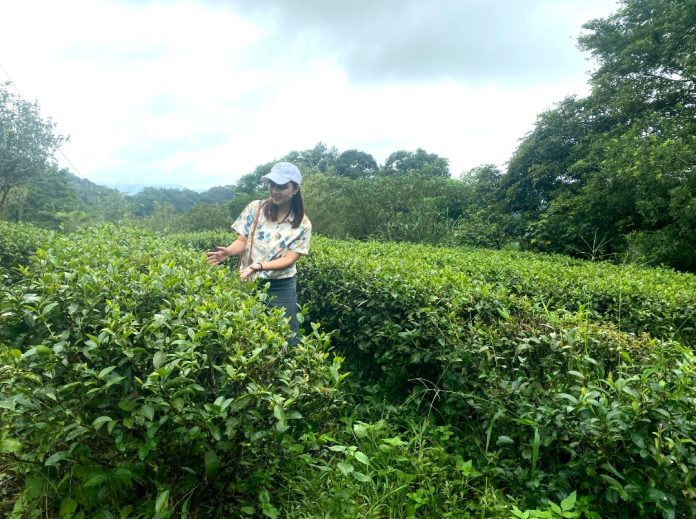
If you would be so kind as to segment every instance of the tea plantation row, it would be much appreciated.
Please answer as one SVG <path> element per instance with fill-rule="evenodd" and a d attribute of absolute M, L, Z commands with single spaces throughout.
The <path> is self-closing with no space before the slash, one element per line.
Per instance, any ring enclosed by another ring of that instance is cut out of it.
<path fill-rule="evenodd" d="M 232 241 L 229 233 L 196 233 L 158 238 L 134 229 L 92 229 L 67 237 L 0 224 L 7 246 L 0 253 L 0 477 L 8 490 L 0 492 L 0 514 L 12 503 L 13 517 L 52 516 L 75 517 L 235 517 L 239 516 L 326 517 L 690 517 L 695 511 L 696 362 L 693 351 L 696 278 L 668 271 L 594 264 L 526 254 L 314 239 L 312 252 L 299 266 L 299 291 L 309 313 L 301 346 L 287 349 L 287 326 L 277 313 L 266 313 L 262 298 L 232 272 L 204 264 L 202 251 Z"/>
<path fill-rule="evenodd" d="M 399 244 L 339 242 L 319 238 L 299 270 L 301 299 L 309 305 L 311 317 L 333 332 L 332 343 L 364 384 L 374 384 L 394 401 L 419 400 L 443 422 L 457 428 L 469 447 L 462 454 L 494 476 L 497 485 L 514 495 L 567 496 L 573 490 L 592 497 L 595 509 L 610 517 L 652 516 L 694 513 L 696 454 L 693 432 L 696 428 L 696 375 L 693 352 L 696 312 L 696 277 L 664 270 L 592 264 L 562 258 L 489 251 L 466 251 Z M 183 243 L 211 248 L 210 237 L 225 242 L 219 235 L 177 237 Z"/>
<path fill-rule="evenodd" d="M 5 502 L 0 510 L 12 517 L 169 517 L 174 513 L 228 517 L 243 508 L 250 513 L 276 510 L 269 499 L 260 501 L 288 464 L 310 441 L 303 435 L 312 434 L 337 411 L 341 360 L 328 358 L 326 336 L 316 331 L 288 355 L 288 327 L 279 312 L 267 313 L 261 300 L 227 271 L 208 267 L 199 253 L 171 247 L 136 230 L 108 228 L 46 239 L 33 257 L 26 255 L 29 240 L 20 240 L 13 254 L 27 245 L 17 258 L 27 265 L 11 272 L 0 289 L 0 454 Z"/>

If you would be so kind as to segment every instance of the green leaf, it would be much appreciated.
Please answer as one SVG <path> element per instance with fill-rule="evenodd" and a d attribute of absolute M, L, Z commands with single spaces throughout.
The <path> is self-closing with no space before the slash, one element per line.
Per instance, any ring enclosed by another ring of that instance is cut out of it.
<path fill-rule="evenodd" d="M 273 408 L 273 413 L 277 420 L 283 423 L 285 422 L 285 413 L 283 408 L 281 405 L 275 404 Z"/>
<path fill-rule="evenodd" d="M 645 440 L 641 434 L 637 432 L 631 432 L 630 437 L 633 443 L 641 449 L 644 449 L 646 446 Z"/>
<path fill-rule="evenodd" d="M 493 429 L 494 425 L 499 418 L 504 415 L 504 411 L 500 408 L 494 415 L 491 420 L 487 428 L 486 433 L 486 442 L 485 451 L 488 452 L 491 434 Z"/>
<path fill-rule="evenodd" d="M 564 511 L 569 511 L 573 509 L 575 505 L 577 497 L 576 492 L 577 491 L 574 491 L 564 499 L 562 500 L 561 505 L 561 509 Z"/>
<path fill-rule="evenodd" d="M 353 426 L 353 431 L 356 437 L 360 439 L 364 438 L 367 436 L 368 432 L 366 427 L 365 424 L 359 423 L 355 423 Z"/>
<path fill-rule="evenodd" d="M 109 373 L 115 369 L 116 369 L 116 366 L 109 366 L 109 367 L 102 369 L 98 375 L 97 378 L 102 379 L 106 377 Z"/>
<path fill-rule="evenodd" d="M 59 514 L 61 517 L 66 516 L 70 516 L 76 511 L 78 503 L 70 497 L 65 497 L 61 502 L 59 510 Z"/>
<path fill-rule="evenodd" d="M 354 471 L 354 466 L 351 464 L 347 462 L 339 462 L 337 465 L 338 469 L 340 470 L 343 475 L 347 476 Z"/>
<path fill-rule="evenodd" d="M 609 483 L 610 487 L 617 491 L 622 499 L 627 501 L 629 498 L 628 494 L 622 485 L 615 479 L 605 474 L 600 474 L 600 477 L 608 483 Z"/>
<path fill-rule="evenodd" d="M 164 490 L 157 495 L 155 506 L 155 512 L 158 514 L 164 510 L 168 508 L 169 490 Z"/>
<path fill-rule="evenodd" d="M 537 463 L 539 454 L 540 442 L 540 437 L 539 433 L 538 428 L 534 428 L 534 436 L 532 446 L 532 471 L 536 470 Z"/>
<path fill-rule="evenodd" d="M 153 356 L 153 365 L 155 369 L 159 369 L 165 361 L 166 359 L 166 355 L 167 354 L 162 351 L 157 351 Z"/>
<path fill-rule="evenodd" d="M 204 459 L 206 474 L 211 477 L 217 474 L 220 468 L 220 462 L 219 458 L 216 453 L 212 450 L 207 450 L 204 455 Z"/>
<path fill-rule="evenodd" d="M 151 421 L 154 419 L 154 409 L 151 405 L 147 404 L 144 404 L 141 408 L 141 413 L 147 418 Z"/>
<path fill-rule="evenodd" d="M 371 481 L 371 478 L 367 475 L 361 472 L 357 471 L 353 471 L 352 474 L 355 479 L 361 482 L 367 482 Z"/>
<path fill-rule="evenodd" d="M 94 475 L 85 482 L 84 486 L 88 488 L 91 487 L 99 486 L 108 480 L 108 479 L 107 475 L 106 475 L 102 473 Z"/>
<path fill-rule="evenodd" d="M 370 461 L 368 457 L 364 453 L 360 451 L 356 451 L 353 456 L 360 462 L 365 465 L 370 465 Z"/>
<path fill-rule="evenodd" d="M 67 458 L 69 455 L 67 451 L 59 451 L 50 456 L 45 462 L 44 465 L 47 466 L 51 466 L 55 465 L 59 462 Z"/>
<path fill-rule="evenodd" d="M 41 314 L 43 316 L 45 316 L 49 314 L 58 304 L 57 302 L 53 302 L 48 304 L 42 309 Z"/>
<path fill-rule="evenodd" d="M 125 377 L 117 375 L 118 376 L 113 376 L 109 378 L 107 382 L 106 387 L 107 388 L 124 380 L 126 378 Z"/>
<path fill-rule="evenodd" d="M 95 430 L 99 430 L 103 425 L 103 424 L 112 420 L 109 416 L 100 416 L 94 420 L 92 424 Z"/>

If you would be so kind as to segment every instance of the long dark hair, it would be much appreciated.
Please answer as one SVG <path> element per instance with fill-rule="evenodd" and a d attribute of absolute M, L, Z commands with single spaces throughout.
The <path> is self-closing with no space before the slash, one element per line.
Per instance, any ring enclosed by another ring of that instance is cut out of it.
<path fill-rule="evenodd" d="M 304 209 L 303 202 L 300 190 L 298 186 L 295 182 L 289 181 L 293 186 L 298 188 L 291 201 L 291 213 L 293 216 L 292 223 L 292 228 L 298 228 L 304 218 Z M 265 217 L 271 221 L 276 222 L 278 218 L 278 209 L 276 205 L 272 203 L 272 199 L 270 197 L 264 204 L 263 208 Z"/>

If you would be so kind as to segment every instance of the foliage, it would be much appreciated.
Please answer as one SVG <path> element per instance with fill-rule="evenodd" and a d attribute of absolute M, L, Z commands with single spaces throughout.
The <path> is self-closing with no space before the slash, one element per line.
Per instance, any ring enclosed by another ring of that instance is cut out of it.
<path fill-rule="evenodd" d="M 234 186 L 229 185 L 227 186 L 216 186 L 211 188 L 204 192 L 200 193 L 200 199 L 203 204 L 217 204 L 226 202 L 233 199 L 235 194 Z"/>
<path fill-rule="evenodd" d="M 49 119 L 45 119 L 41 116 L 38 104 L 30 102 L 11 92 L 11 83 L 0 84 L 0 208 L 2 208 L 10 191 L 15 188 L 41 177 L 53 155 L 65 140 L 62 135 L 55 133 L 55 124 Z"/>
<path fill-rule="evenodd" d="M 74 517 L 207 515 L 228 516 L 243 506 L 253 508 L 274 484 L 305 434 L 319 432 L 340 403 L 336 391 L 341 379 L 340 358 L 328 359 L 327 338 L 316 330 L 294 349 L 287 349 L 288 327 L 280 312 L 267 312 L 259 297 L 225 270 L 209 267 L 198 252 L 190 252 L 137 230 L 110 227 L 49 240 L 23 271 L 24 278 L 7 288 L 0 299 L 0 404 L 3 409 L 0 425 L 2 465 L 24 478 L 26 484 L 11 517 L 31 516 L 33 510 L 47 516 L 70 515 Z"/>
<path fill-rule="evenodd" d="M 298 349 L 285 349 L 287 325 L 277 311 L 267 314 L 252 286 L 240 283 L 235 272 L 204 265 L 202 251 L 232 239 L 230 231 L 209 231 L 156 237 L 133 229 L 114 227 L 77 232 L 69 239 L 50 235 L 17 280 L 0 287 L 0 406 L 0 478 L 9 483 L 0 498 L 14 501 L 15 517 L 37 515 L 107 516 L 118 509 L 122 516 L 273 517 L 363 517 L 687 517 L 694 512 L 696 457 L 692 433 L 696 426 L 696 360 L 693 354 L 695 277 L 670 271 L 584 262 L 563 257 L 388 243 L 337 242 L 316 236 L 310 256 L 302 262 L 298 287 L 314 323 L 303 309 L 305 337 Z M 341 370 L 341 359 L 329 360 L 327 336 L 318 330 L 331 331 L 331 342 L 355 373 L 351 384 Z"/>
<path fill-rule="evenodd" d="M 467 188 L 462 182 L 448 178 L 430 177 L 415 174 L 398 177 L 379 176 L 352 180 L 336 176 L 316 174 L 303 183 L 303 193 L 306 209 L 316 232 L 330 237 L 363 239 L 374 237 L 390 240 L 436 243 L 443 241 L 451 235 L 451 227 L 463 210 L 463 206 L 467 201 L 466 194 Z"/>
<path fill-rule="evenodd" d="M 450 176 L 448 159 L 440 157 L 436 154 L 428 153 L 420 147 L 414 152 L 403 150 L 394 152 L 387 158 L 381 171 L 382 175 L 403 175 L 417 172 L 426 176 L 441 177 L 448 177 Z"/>
<path fill-rule="evenodd" d="M 222 229 L 229 228 L 233 220 L 228 210 L 221 204 L 202 204 L 193 207 L 191 210 L 184 214 L 179 216 L 180 223 L 179 228 L 185 231 L 196 231 L 214 229 Z"/>
<path fill-rule="evenodd" d="M 288 161 L 298 166 L 304 172 L 315 170 L 321 172 L 326 172 L 332 167 L 336 166 L 336 162 L 339 156 L 338 150 L 334 147 L 328 147 L 324 142 L 319 142 L 315 147 L 307 150 L 299 151 L 291 151 L 280 160 Z"/>
<path fill-rule="evenodd" d="M 417 422 L 401 419 L 396 411 L 374 422 L 365 422 L 350 416 L 344 418 L 344 426 L 333 432 L 314 438 L 317 448 L 300 456 L 294 464 L 298 468 L 290 473 L 306 474 L 303 478 L 287 477 L 279 493 L 286 505 L 283 509 L 285 518 L 307 517 L 307 501 L 314 504 L 308 515 L 316 517 L 340 517 L 387 518 L 424 517 L 463 518 L 476 517 L 501 517 L 511 506 L 502 495 L 486 484 L 486 478 L 473 466 L 472 461 L 448 451 L 447 446 L 453 446 L 455 432 L 449 427 L 436 425 L 427 419 Z"/>
<path fill-rule="evenodd" d="M 378 168 L 377 164 L 372 155 L 355 149 L 343 151 L 338 157 L 335 166 L 336 173 L 341 176 L 352 178 L 368 177 L 373 175 L 377 172 Z"/>
<path fill-rule="evenodd" d="M 312 302 L 312 316 L 336 334 L 334 342 L 356 374 L 397 399 L 409 393 L 447 422 L 461 429 L 471 445 L 462 455 L 512 495 L 525 496 L 526 505 L 543 506 L 543 497 L 562 501 L 574 490 L 593 498 L 591 508 L 611 518 L 642 516 L 655 507 L 665 516 L 692 511 L 696 454 L 690 432 L 696 427 L 696 408 L 689 404 L 696 398 L 696 360 L 688 348 L 667 338 L 674 337 L 693 344 L 696 306 L 694 277 L 658 271 L 595 265 L 558 258 L 539 259 L 518 253 L 466 252 L 382 244 L 318 242 L 308 263 L 300 271 L 301 299 Z M 637 333 L 647 329 L 656 337 Z"/>
<path fill-rule="evenodd" d="M 5 269 L 9 270 L 14 267 L 27 264 L 34 253 L 38 248 L 44 247 L 47 242 L 52 238 L 52 233 L 29 224 L 23 223 L 9 223 L 0 221 L 0 269 Z"/>
<path fill-rule="evenodd" d="M 502 185 L 508 210 L 519 212 L 526 227 L 523 244 L 535 249 L 573 254 L 621 258 L 627 250 L 641 261 L 650 260 L 688 271 L 696 271 L 693 249 L 693 232 L 696 197 L 696 82 L 694 57 L 696 13 L 695 2 L 644 0 L 625 0 L 614 15 L 586 23 L 587 33 L 580 37 L 580 47 L 592 53 L 600 65 L 591 78 L 592 92 L 586 99 L 567 98 L 553 109 L 539 115 L 535 129 L 522 142 L 511 159 Z M 641 235 L 657 237 L 655 248 Z"/>
<path fill-rule="evenodd" d="M 189 189 L 177 189 L 148 187 L 130 197 L 134 206 L 134 215 L 137 217 L 144 217 L 152 214 L 158 205 L 168 204 L 174 208 L 175 212 L 179 213 L 187 211 L 193 208 L 199 201 L 199 194 Z"/>

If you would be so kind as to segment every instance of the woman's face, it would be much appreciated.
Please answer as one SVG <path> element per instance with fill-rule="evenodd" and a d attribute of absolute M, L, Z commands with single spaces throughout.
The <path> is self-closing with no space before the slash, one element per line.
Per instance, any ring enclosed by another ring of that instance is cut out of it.
<path fill-rule="evenodd" d="M 291 202 L 293 196 L 297 191 L 300 188 L 291 182 L 281 185 L 277 184 L 271 181 L 269 184 L 269 193 L 272 200 L 275 205 L 280 205 L 282 206 Z"/>

